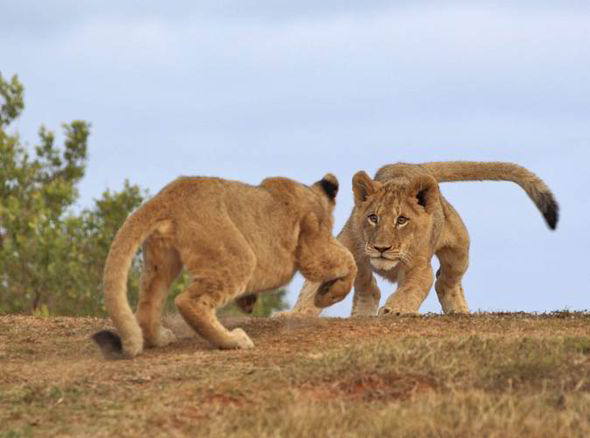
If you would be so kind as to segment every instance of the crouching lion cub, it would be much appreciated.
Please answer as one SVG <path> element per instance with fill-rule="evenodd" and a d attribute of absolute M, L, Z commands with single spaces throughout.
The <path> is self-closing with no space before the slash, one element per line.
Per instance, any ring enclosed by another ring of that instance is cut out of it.
<path fill-rule="evenodd" d="M 143 348 L 167 345 L 175 339 L 173 333 L 161 325 L 161 310 L 169 287 L 184 266 L 190 275 L 190 285 L 174 300 L 179 312 L 191 327 L 214 346 L 222 349 L 249 348 L 254 344 L 242 329 L 226 330 L 215 316 L 216 308 L 245 293 L 255 293 L 276 288 L 290 281 L 297 269 L 308 280 L 322 284 L 315 300 L 315 306 L 324 307 L 344 298 L 351 288 L 356 272 L 356 265 L 350 252 L 332 236 L 333 217 L 338 181 L 333 175 L 328 174 L 310 187 L 285 178 L 267 178 L 258 187 L 217 178 L 197 177 L 181 177 L 170 184 L 130 215 L 116 235 L 105 263 L 104 278 L 105 305 L 118 332 L 100 331 L 93 336 L 105 355 L 131 358 L 141 353 Z M 144 259 L 138 308 L 134 315 L 129 305 L 126 293 L 127 273 L 135 253 L 142 242 Z"/>
<path fill-rule="evenodd" d="M 468 311 L 461 280 L 468 267 L 469 238 L 466 228 L 457 212 L 439 191 L 438 182 L 492 180 L 511 181 L 522 187 L 541 212 L 550 228 L 555 230 L 558 220 L 558 205 L 549 189 L 541 179 L 527 169 L 511 163 L 451 162 L 386 165 L 377 172 L 374 181 L 363 170 L 353 176 L 354 210 L 337 238 L 353 253 L 359 271 L 355 280 L 352 315 L 375 315 L 381 294 L 374 277 L 374 273 L 398 284 L 397 290 L 389 297 L 378 314 L 417 313 L 434 282 L 431 261 L 435 254 L 441 265 L 436 277 L 435 288 L 444 313 L 464 313 Z M 314 305 L 313 298 L 320 285 L 306 280 L 295 307 L 288 314 L 320 315 L 321 309 Z"/>

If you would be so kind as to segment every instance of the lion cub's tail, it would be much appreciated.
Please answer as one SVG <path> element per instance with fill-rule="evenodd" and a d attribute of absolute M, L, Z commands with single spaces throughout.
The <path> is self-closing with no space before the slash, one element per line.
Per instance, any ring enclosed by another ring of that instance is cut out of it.
<path fill-rule="evenodd" d="M 142 243 L 162 222 L 152 210 L 150 202 L 148 201 L 128 217 L 117 233 L 111 245 L 105 264 L 103 278 L 104 295 L 106 308 L 119 334 L 109 330 L 100 331 L 92 336 L 93 340 L 97 343 L 107 358 L 131 358 L 141 353 L 143 346 L 143 337 L 141 329 L 130 307 L 127 296 L 127 286 L 128 272 L 135 254 Z"/>
<path fill-rule="evenodd" d="M 492 180 L 497 181 L 511 181 L 521 186 L 543 215 L 548 225 L 552 229 L 556 228 L 559 216 L 559 207 L 553 195 L 548 187 L 537 175 L 523 167 L 512 163 L 492 162 L 468 162 L 457 161 L 453 162 L 438 162 L 426 163 L 422 166 L 427 168 L 439 182 L 474 181 Z"/>

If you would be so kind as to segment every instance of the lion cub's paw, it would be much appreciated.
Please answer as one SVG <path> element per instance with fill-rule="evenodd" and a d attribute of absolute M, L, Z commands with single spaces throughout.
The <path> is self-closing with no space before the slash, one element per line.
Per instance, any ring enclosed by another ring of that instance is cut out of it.
<path fill-rule="evenodd" d="M 386 305 L 382 307 L 381 307 L 378 312 L 378 316 L 391 316 L 412 315 L 419 315 L 418 311 L 398 309 L 396 310 Z"/>
<path fill-rule="evenodd" d="M 310 316 L 319 316 L 319 309 L 312 308 L 314 309 L 309 309 L 297 311 L 292 310 L 290 311 L 281 311 L 273 313 L 272 318 L 302 318 Z"/>
<path fill-rule="evenodd" d="M 240 328 L 236 328 L 231 331 L 232 339 L 232 346 L 228 346 L 228 348 L 243 349 L 248 349 L 254 347 L 254 343 L 249 337 L 243 329 Z"/>
<path fill-rule="evenodd" d="M 360 300 L 353 304 L 353 308 L 351 314 L 352 317 L 356 317 L 373 316 L 377 315 L 378 309 L 378 304 L 379 304 L 377 300 Z"/>
<path fill-rule="evenodd" d="M 372 309 L 354 309 L 351 313 L 351 317 L 361 317 L 376 316 L 377 314 L 376 310 Z"/>
<path fill-rule="evenodd" d="M 324 308 L 334 304 L 344 299 L 350 290 L 352 285 L 351 278 L 340 278 L 324 282 L 320 285 L 314 298 L 314 305 L 319 308 Z"/>
<path fill-rule="evenodd" d="M 378 312 L 378 316 L 400 316 L 402 313 L 398 311 L 394 311 L 394 310 L 387 306 L 384 306 L 380 308 Z"/>
<path fill-rule="evenodd" d="M 158 337 L 154 343 L 155 348 L 156 347 L 163 347 L 168 345 L 176 341 L 176 335 L 169 329 L 164 327 L 160 327 Z"/>

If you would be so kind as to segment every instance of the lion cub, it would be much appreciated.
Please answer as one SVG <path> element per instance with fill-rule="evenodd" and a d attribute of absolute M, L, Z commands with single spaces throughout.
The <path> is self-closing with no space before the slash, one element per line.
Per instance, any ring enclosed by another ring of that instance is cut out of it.
<path fill-rule="evenodd" d="M 323 307 L 340 300 L 350 291 L 356 272 L 356 265 L 350 252 L 332 236 L 333 217 L 338 181 L 333 175 L 328 174 L 310 187 L 286 178 L 267 178 L 258 187 L 218 178 L 198 177 L 181 177 L 170 184 L 130 215 L 116 235 L 105 263 L 104 278 L 105 305 L 119 335 L 111 331 L 100 331 L 93 336 L 105 355 L 131 358 L 142 352 L 143 347 L 165 346 L 175 340 L 173 333 L 161 325 L 161 310 L 169 287 L 184 266 L 190 275 L 190 285 L 175 300 L 179 312 L 191 327 L 214 346 L 222 349 L 249 348 L 254 344 L 242 329 L 226 330 L 215 316 L 216 308 L 243 294 L 270 290 L 289 282 L 298 269 L 307 280 L 323 284 L 316 297 L 315 305 Z M 135 253 L 143 242 L 144 259 L 138 308 L 134 316 L 126 295 L 127 273 Z"/>
<path fill-rule="evenodd" d="M 373 274 L 376 274 L 398 284 L 397 289 L 388 299 L 378 314 L 417 313 L 434 282 L 431 260 L 434 255 L 440 260 L 440 268 L 436 275 L 435 288 L 444 313 L 468 313 L 461 280 L 468 267 L 469 237 L 466 228 L 457 212 L 439 191 L 439 182 L 492 180 L 511 181 L 521 186 L 541 212 L 550 228 L 555 230 L 558 220 L 558 205 L 549 189 L 541 179 L 523 167 L 508 163 L 454 162 L 385 165 L 377 172 L 374 181 L 363 170 L 353 176 L 354 208 L 350 217 L 337 238 L 353 253 L 358 269 L 355 281 L 352 315 L 375 315 L 381 295 Z M 321 309 L 314 305 L 313 299 L 319 286 L 316 282 L 306 281 L 293 311 L 282 314 L 299 314 L 320 315 Z"/>

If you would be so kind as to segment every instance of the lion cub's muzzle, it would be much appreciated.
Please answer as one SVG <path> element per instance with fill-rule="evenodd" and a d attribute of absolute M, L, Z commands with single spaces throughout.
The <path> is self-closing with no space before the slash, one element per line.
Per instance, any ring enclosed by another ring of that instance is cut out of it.
<path fill-rule="evenodd" d="M 369 245 L 367 244 L 365 248 L 366 253 L 369 257 L 370 263 L 373 267 L 379 270 L 386 271 L 390 270 L 396 267 L 400 261 L 399 252 L 391 246 L 379 245 Z"/>

